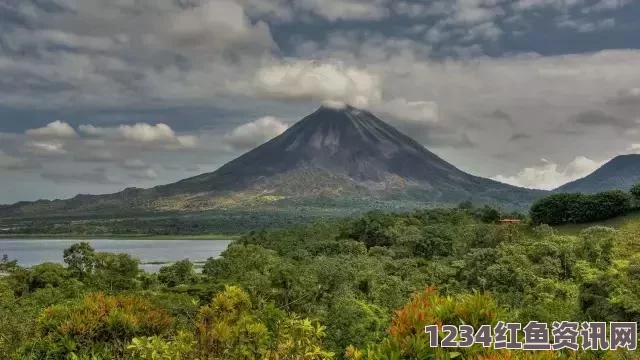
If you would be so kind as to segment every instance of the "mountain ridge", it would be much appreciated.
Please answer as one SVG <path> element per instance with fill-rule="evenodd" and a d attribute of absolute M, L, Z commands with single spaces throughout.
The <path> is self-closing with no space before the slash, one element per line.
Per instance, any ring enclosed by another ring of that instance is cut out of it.
<path fill-rule="evenodd" d="M 640 154 L 627 154 L 617 156 L 612 159 L 593 172 L 586 176 L 563 185 L 555 189 L 554 192 L 572 192 L 595 193 L 610 190 L 628 190 L 634 185 L 640 182 Z"/>

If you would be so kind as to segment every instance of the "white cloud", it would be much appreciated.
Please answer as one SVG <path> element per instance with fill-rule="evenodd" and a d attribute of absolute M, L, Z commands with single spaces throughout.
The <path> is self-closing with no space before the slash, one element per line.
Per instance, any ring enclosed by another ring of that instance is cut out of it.
<path fill-rule="evenodd" d="M 310 12 L 325 19 L 330 21 L 345 20 L 378 20 L 388 16 L 390 12 L 387 6 L 387 0 L 296 0 L 294 4 L 298 9 Z"/>
<path fill-rule="evenodd" d="M 381 85 L 379 77 L 370 72 L 353 67 L 347 66 L 340 62 L 322 62 L 299 60 L 294 60 L 261 68 L 256 73 L 253 85 L 258 94 L 269 98 L 285 100 L 290 99 L 323 101 L 328 100 L 339 101 L 351 104 L 355 106 L 365 106 L 369 103 L 379 101 L 381 97 Z"/>
<path fill-rule="evenodd" d="M 44 127 L 34 129 L 30 129 L 25 132 L 28 136 L 38 137 L 59 138 L 72 138 L 77 136 L 76 132 L 68 123 L 58 120 L 48 124 Z"/>
<path fill-rule="evenodd" d="M 393 1 L 393 9 L 397 14 L 406 16 L 412 18 L 417 18 L 431 16 L 444 15 L 451 9 L 447 1 L 424 3 L 407 1 Z"/>
<path fill-rule="evenodd" d="M 69 152 L 64 148 L 64 144 L 61 142 L 52 141 L 48 142 L 30 141 L 25 144 L 27 151 L 37 155 L 51 156 L 55 156 L 67 154 Z"/>
<path fill-rule="evenodd" d="M 554 8 L 560 10 L 565 10 L 570 9 L 576 6 L 583 4 L 584 0 L 519 0 L 512 4 L 513 9 L 524 11 L 535 10 L 540 8 L 549 7 Z"/>
<path fill-rule="evenodd" d="M 593 12 L 597 12 L 601 11 L 614 10 L 622 8 L 629 4 L 633 3 L 633 0 L 600 0 L 600 1 L 589 7 L 582 10 L 586 13 Z"/>
<path fill-rule="evenodd" d="M 272 21 L 288 22 L 294 20 L 294 9 L 287 0 L 238 0 L 239 3 L 243 5 L 248 15 L 254 18 L 266 18 Z"/>
<path fill-rule="evenodd" d="M 556 21 L 556 25 L 560 28 L 566 28 L 573 29 L 577 31 L 582 33 L 586 33 L 610 29 L 615 27 L 616 23 L 614 18 L 600 19 L 596 20 L 576 19 L 571 18 L 565 15 Z"/>
<path fill-rule="evenodd" d="M 225 136 L 225 141 L 235 149 L 238 150 L 246 150 L 251 149 L 281 134 L 287 130 L 288 126 L 275 117 L 267 116 L 237 127 L 235 129 Z"/>
<path fill-rule="evenodd" d="M 197 146 L 197 137 L 190 135 L 177 135 L 173 129 L 167 125 L 162 123 L 154 125 L 146 123 L 138 123 L 133 125 L 121 125 L 118 127 L 97 127 L 93 125 L 80 125 L 79 130 L 87 135 L 100 136 L 107 138 L 119 138 L 139 144 L 161 144 L 173 147 L 182 148 L 193 148 Z"/>
<path fill-rule="evenodd" d="M 591 173 L 604 164 L 604 162 L 598 162 L 583 156 L 579 156 L 562 168 L 556 163 L 542 159 L 542 164 L 524 169 L 514 176 L 508 176 L 499 175 L 493 178 L 501 182 L 521 187 L 551 190 L 569 182 L 583 177 Z"/>
<path fill-rule="evenodd" d="M 640 143 L 634 143 L 629 146 L 628 151 L 635 154 L 640 154 Z"/>
<path fill-rule="evenodd" d="M 166 29 L 166 34 L 156 33 L 167 38 L 171 44 L 181 47 L 205 47 L 210 50 L 223 50 L 239 46 L 244 48 L 257 47 L 270 48 L 273 44 L 270 31 L 268 26 L 262 22 L 252 25 L 241 5 L 231 0 L 209 0 L 204 2 L 199 6 L 189 7 L 175 15 L 171 14 L 168 18 L 166 24 L 160 24 L 159 30 Z M 156 38 L 151 34 L 146 41 L 153 43 Z"/>
<path fill-rule="evenodd" d="M 138 123 L 134 125 L 121 125 L 118 129 L 119 132 L 124 138 L 146 143 L 159 142 L 172 142 L 175 138 L 175 132 L 168 126 L 164 124 L 151 125 L 146 123 Z"/>
<path fill-rule="evenodd" d="M 457 0 L 454 8 L 455 10 L 453 21 L 460 24 L 471 24 L 471 25 L 483 23 L 491 21 L 500 15 L 504 15 L 504 10 L 493 1 L 481 0 Z"/>
<path fill-rule="evenodd" d="M 431 124 L 439 122 L 438 107 L 436 103 L 431 101 L 410 101 L 403 98 L 398 98 L 393 100 L 374 106 L 372 110 L 388 114 L 400 121 L 405 121 L 417 124 Z"/>

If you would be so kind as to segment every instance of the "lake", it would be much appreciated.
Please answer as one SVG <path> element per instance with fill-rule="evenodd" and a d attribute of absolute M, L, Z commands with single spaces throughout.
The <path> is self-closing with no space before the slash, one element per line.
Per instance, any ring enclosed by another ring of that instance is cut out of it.
<path fill-rule="evenodd" d="M 28 267 L 45 262 L 52 262 L 63 263 L 63 250 L 76 243 L 86 241 L 98 252 L 126 253 L 141 260 L 140 269 L 149 272 L 155 272 L 167 263 L 188 259 L 193 262 L 202 262 L 211 257 L 217 257 L 230 245 L 231 240 L 132 240 L 106 239 L 84 240 L 49 239 L 0 239 L 0 256 L 7 254 L 10 260 L 16 259 L 21 266 Z"/>

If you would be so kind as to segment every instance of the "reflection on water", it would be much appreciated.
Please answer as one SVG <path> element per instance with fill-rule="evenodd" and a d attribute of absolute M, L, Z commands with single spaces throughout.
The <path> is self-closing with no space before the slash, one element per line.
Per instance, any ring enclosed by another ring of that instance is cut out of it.
<path fill-rule="evenodd" d="M 141 260 L 141 269 L 145 271 L 154 272 L 164 265 L 159 263 L 169 263 L 185 259 L 195 262 L 202 262 L 211 257 L 218 257 L 227 247 L 231 241 L 223 240 L 124 240 L 112 239 L 78 240 L 50 239 L 43 240 L 23 239 L 0 240 L 0 255 L 7 254 L 10 260 L 16 259 L 21 266 L 27 267 L 46 262 L 63 262 L 63 251 L 75 243 L 86 241 L 98 252 L 126 253 Z"/>

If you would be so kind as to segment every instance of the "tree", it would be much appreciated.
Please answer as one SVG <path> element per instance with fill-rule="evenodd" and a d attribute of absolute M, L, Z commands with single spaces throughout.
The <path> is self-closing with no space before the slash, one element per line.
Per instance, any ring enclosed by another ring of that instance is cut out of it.
<path fill-rule="evenodd" d="M 9 260 L 9 258 L 7 254 L 3 254 L 2 258 L 0 261 L 0 272 L 11 272 L 19 268 L 18 263 L 17 265 L 17 260 Z"/>
<path fill-rule="evenodd" d="M 614 190 L 593 194 L 583 194 L 579 193 L 571 194 L 556 194 L 537 200 L 532 206 L 530 210 L 530 215 L 533 223 L 537 225 L 541 224 L 554 225 L 573 223 L 583 223 L 607 219 L 618 216 L 627 212 L 631 209 L 631 197 L 629 194 L 619 190 Z"/>
<path fill-rule="evenodd" d="M 534 224 L 539 225 L 539 224 L 556 225 L 570 223 L 576 223 L 582 221 L 582 216 L 579 216 L 585 199 L 585 195 L 580 193 L 573 194 L 556 194 L 536 200 L 533 204 L 530 210 L 530 216 Z"/>
<path fill-rule="evenodd" d="M 637 207 L 640 203 L 640 183 L 637 184 L 636 184 L 630 189 L 630 193 L 632 196 L 635 202 L 635 203 Z"/>
<path fill-rule="evenodd" d="M 185 259 L 170 265 L 161 267 L 159 271 L 158 276 L 159 281 L 165 284 L 169 287 L 174 287 L 181 284 L 185 285 L 193 283 L 195 279 L 195 272 L 193 268 L 193 264 L 187 259 Z"/>
<path fill-rule="evenodd" d="M 68 270 L 64 268 L 61 264 L 53 263 L 50 262 L 37 265 L 32 268 L 32 276 L 30 288 L 32 290 L 49 286 L 54 287 L 59 287 L 66 281 L 69 275 Z"/>
<path fill-rule="evenodd" d="M 477 210 L 479 214 L 479 216 L 482 222 L 489 223 L 495 223 L 499 221 L 500 219 L 500 212 L 497 210 L 491 207 L 485 205 L 483 208 Z"/>
<path fill-rule="evenodd" d="M 374 211 L 367 214 L 354 222 L 350 226 L 343 230 L 342 237 L 363 242 L 368 248 L 376 246 L 388 246 L 392 245 L 392 240 L 387 231 L 385 231 L 393 225 L 393 218 L 387 214 L 378 211 Z"/>
<path fill-rule="evenodd" d="M 331 304 L 326 321 L 328 337 L 328 342 L 331 346 L 331 348 L 342 353 L 350 345 L 364 347 L 368 344 L 378 342 L 385 334 L 389 321 L 389 317 L 386 312 L 380 307 L 355 298 L 351 296 L 345 296 L 337 299 Z"/>
<path fill-rule="evenodd" d="M 89 275 L 93 272 L 95 261 L 95 250 L 86 242 L 79 242 L 64 250 L 64 261 L 67 265 L 73 276 L 82 279 Z"/>
<path fill-rule="evenodd" d="M 468 210 L 472 210 L 474 207 L 472 201 L 468 200 L 461 202 L 458 205 L 458 209 Z"/>
<path fill-rule="evenodd" d="M 127 254 L 117 254 L 103 252 L 95 254 L 93 259 L 94 263 L 94 273 L 92 277 L 100 287 L 110 290 L 120 290 L 135 288 L 135 280 L 139 272 L 139 260 L 134 258 Z"/>

